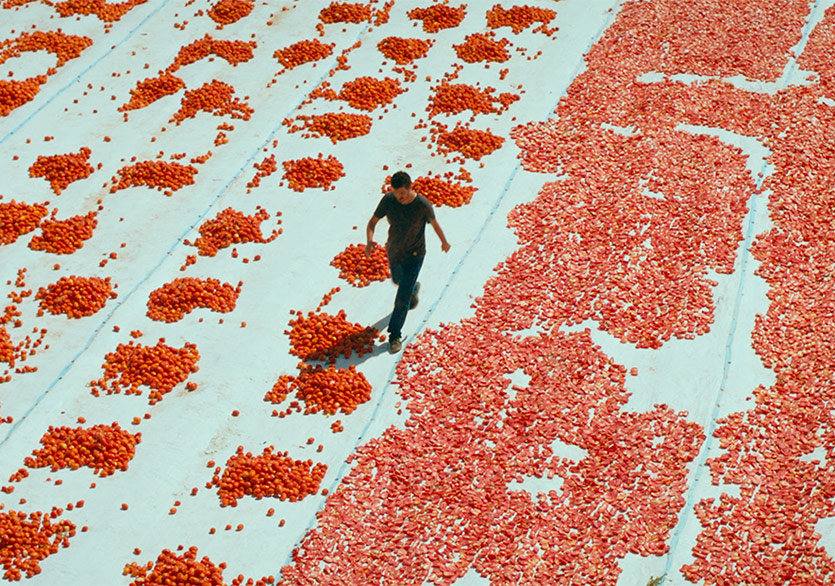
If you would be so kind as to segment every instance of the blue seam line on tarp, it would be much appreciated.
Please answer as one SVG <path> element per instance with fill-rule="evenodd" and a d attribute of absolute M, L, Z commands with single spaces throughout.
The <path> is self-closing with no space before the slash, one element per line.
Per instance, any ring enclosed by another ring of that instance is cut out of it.
<path fill-rule="evenodd" d="M 241 175 L 244 171 L 283 126 L 283 121 L 300 108 L 309 97 L 309 92 L 289 111 L 273 129 L 267 137 L 255 150 L 232 177 L 217 193 L 206 208 L 188 228 L 182 233 L 154 267 L 119 301 L 96 328 L 93 333 L 84 345 L 53 381 L 24 413 L 12 426 L 4 438 L 0 442 L 0 448 L 5 443 L 17 428 L 66 374 L 75 362 L 85 353 L 101 330 L 105 326 L 112 316 L 152 275 L 158 269 L 180 244 L 185 237 L 209 212 L 228 189 Z M 316 88 L 329 75 L 327 70 L 312 87 Z M 364 35 L 368 28 L 368 25 L 357 37 L 357 41 Z"/>
<path fill-rule="evenodd" d="M 126 36 L 78 74 L 73 80 L 57 91 L 19 124 L 5 135 L 0 141 L 0 146 L 19 130 L 53 101 L 71 86 L 78 82 L 79 79 L 106 57 L 132 37 L 136 31 L 144 25 L 147 21 L 168 4 L 171 0 L 164 0 L 162 4 L 146 16 L 141 22 L 128 32 Z"/>
<path fill-rule="evenodd" d="M 440 294 L 427 311 L 419 325 L 416 329 L 413 337 L 417 337 L 421 332 L 445 294 L 464 262 L 481 239 L 482 235 L 507 193 L 521 166 L 521 162 L 517 162 L 504 186 L 473 241 L 455 267 L 443 287 Z M 379 393 L 370 417 L 358 436 L 355 444 L 350 453 L 354 454 L 372 425 L 381 406 L 382 401 L 394 378 L 399 360 L 399 356 L 391 370 L 382 389 Z M 573 81 L 585 65 L 585 56 L 610 25 L 616 14 L 614 9 L 588 45 L 571 77 Z M 348 462 L 343 461 L 334 479 L 330 485 L 329 494 L 341 483 Z M 561 93 L 553 107 L 549 111 L 545 118 L 550 119 L 555 112 L 561 100 L 567 93 L 567 86 Z M 313 527 L 318 517 L 314 514 L 311 521 L 301 533 L 301 538 L 297 540 L 295 549 L 303 538 Z M 289 565 L 292 560 L 292 550 L 288 555 L 284 566 Z M 323 498 L 317 512 L 321 511 L 325 503 Z"/>
<path fill-rule="evenodd" d="M 670 541 L 670 545 L 666 557 L 666 562 L 662 578 L 662 583 L 672 566 L 672 559 L 683 528 L 685 515 L 694 507 L 695 494 L 694 490 L 702 476 L 702 471 L 705 467 L 708 455 L 713 445 L 713 434 L 716 427 L 716 422 L 720 409 L 720 400 L 725 388 L 729 374 L 732 350 L 740 312 L 741 298 L 745 281 L 745 273 L 750 255 L 750 249 L 753 237 L 755 219 L 758 200 L 763 194 L 755 192 L 752 197 L 752 202 L 739 270 L 740 275 L 726 348 L 722 379 L 714 403 L 714 407 L 706 434 L 706 439 L 697 462 L 695 462 L 695 472 L 693 480 L 688 488 L 686 501 Z M 819 6 L 816 2 L 802 31 L 801 38 L 798 45 L 807 40 Z M 761 186 L 769 163 L 766 159 L 760 172 L 761 177 L 757 180 L 757 191 Z M 784 80 L 786 84 L 797 67 L 796 58 L 792 63 Z"/>
<path fill-rule="evenodd" d="M 705 431 L 706 439 L 697 461 L 690 465 L 695 469 L 694 477 L 688 488 L 685 504 L 681 509 L 680 516 L 670 540 L 670 544 L 666 557 L 666 563 L 662 577 L 662 583 L 671 568 L 672 562 L 672 557 L 678 543 L 683 527 L 683 522 L 686 514 L 694 505 L 695 488 L 699 483 L 706 460 L 712 446 L 713 434 L 720 409 L 720 400 L 725 388 L 730 368 L 732 349 L 737 328 L 745 277 L 749 256 L 748 250 L 752 240 L 758 199 L 762 194 L 755 191 L 751 198 L 751 205 L 743 248 L 738 271 L 740 276 L 725 349 L 725 357 L 721 382 L 714 401 L 714 405 L 708 425 Z M 767 168 L 767 163 L 763 165 L 762 172 Z M 758 181 L 757 188 L 761 187 Z"/>

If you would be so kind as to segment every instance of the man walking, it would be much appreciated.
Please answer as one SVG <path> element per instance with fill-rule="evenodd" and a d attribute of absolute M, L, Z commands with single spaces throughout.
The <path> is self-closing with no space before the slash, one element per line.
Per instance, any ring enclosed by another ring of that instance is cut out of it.
<path fill-rule="evenodd" d="M 451 247 L 435 217 L 432 205 L 428 199 L 412 190 L 410 177 L 405 171 L 398 171 L 392 175 L 390 182 L 392 190 L 383 196 L 368 223 L 366 232 L 367 238 L 366 255 L 370 256 L 374 247 L 373 236 L 376 224 L 382 217 L 387 217 L 390 225 L 386 245 L 386 251 L 393 282 L 398 285 L 393 311 L 388 326 L 390 352 L 395 353 L 401 349 L 401 330 L 408 311 L 417 305 L 419 285 L 417 280 L 425 254 L 425 241 L 424 230 L 427 223 L 431 224 L 441 241 L 441 250 L 446 253 Z"/>

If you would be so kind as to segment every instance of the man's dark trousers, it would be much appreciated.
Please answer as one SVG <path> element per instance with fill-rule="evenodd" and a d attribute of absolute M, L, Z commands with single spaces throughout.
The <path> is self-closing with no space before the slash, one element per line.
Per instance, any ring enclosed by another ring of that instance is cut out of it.
<path fill-rule="evenodd" d="M 401 338 L 401 330 L 410 306 L 412 296 L 416 289 L 418 276 L 423 262 L 424 256 L 408 258 L 403 261 L 393 261 L 389 258 L 389 265 L 393 282 L 398 285 L 393 311 L 388 325 L 389 339 Z"/>

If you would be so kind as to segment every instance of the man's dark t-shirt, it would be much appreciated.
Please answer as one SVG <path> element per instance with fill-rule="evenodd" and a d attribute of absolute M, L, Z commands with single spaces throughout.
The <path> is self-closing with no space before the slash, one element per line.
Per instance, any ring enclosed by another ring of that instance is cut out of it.
<path fill-rule="evenodd" d="M 435 219 L 434 211 L 430 201 L 418 193 L 414 200 L 408 204 L 404 205 L 398 202 L 393 192 L 388 192 L 383 196 L 373 215 L 379 218 L 387 217 L 390 224 L 386 246 L 386 250 L 390 260 L 400 262 L 425 256 L 425 225 Z"/>

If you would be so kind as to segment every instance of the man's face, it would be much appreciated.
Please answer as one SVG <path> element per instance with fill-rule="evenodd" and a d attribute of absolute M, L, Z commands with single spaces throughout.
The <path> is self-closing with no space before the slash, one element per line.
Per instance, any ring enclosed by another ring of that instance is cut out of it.
<path fill-rule="evenodd" d="M 404 205 L 410 203 L 411 199 L 411 191 L 410 187 L 401 187 L 393 189 L 393 192 L 396 198 L 399 203 Z"/>

